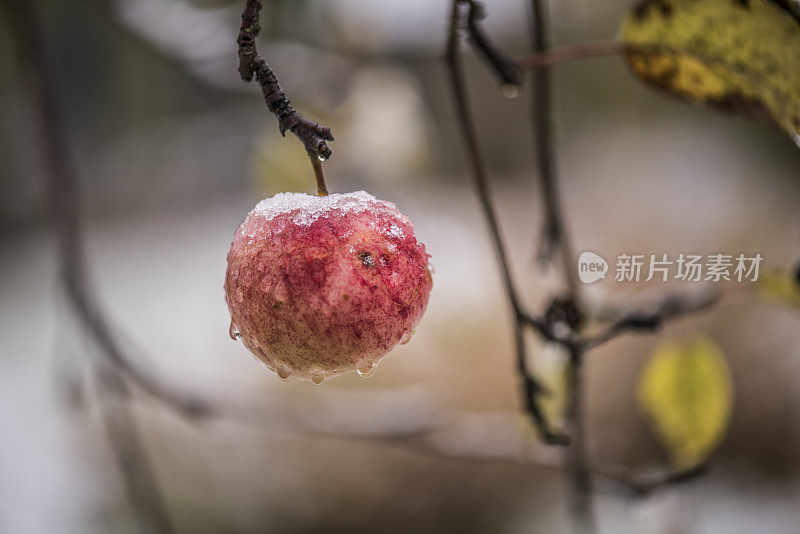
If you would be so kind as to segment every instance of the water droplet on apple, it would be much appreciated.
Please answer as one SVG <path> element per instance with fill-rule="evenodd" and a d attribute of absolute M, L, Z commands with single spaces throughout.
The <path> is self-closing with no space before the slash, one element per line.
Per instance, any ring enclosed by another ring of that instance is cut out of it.
<path fill-rule="evenodd" d="M 402 337 L 399 344 L 403 345 L 407 344 L 410 340 L 412 336 L 415 332 L 416 331 L 412 329 L 412 330 L 405 332 Z"/>
<path fill-rule="evenodd" d="M 357 372 L 360 376 L 364 378 L 368 378 L 374 375 L 377 369 L 377 365 L 372 362 L 369 358 L 358 363 L 357 368 Z"/>
<path fill-rule="evenodd" d="M 291 375 L 292 373 L 290 368 L 284 364 L 282 364 L 277 366 L 277 374 L 280 378 L 284 380 L 288 379 Z"/>
<path fill-rule="evenodd" d="M 502 93 L 506 98 L 513 99 L 519 96 L 519 88 L 514 84 L 507 84 L 502 86 Z"/>
<path fill-rule="evenodd" d="M 235 324 L 231 321 L 229 329 L 229 336 L 235 341 L 237 341 L 241 339 L 241 334 Z"/>
<path fill-rule="evenodd" d="M 325 373 L 319 370 L 313 370 L 310 374 L 310 379 L 313 384 L 318 385 L 323 383 L 325 379 Z"/>

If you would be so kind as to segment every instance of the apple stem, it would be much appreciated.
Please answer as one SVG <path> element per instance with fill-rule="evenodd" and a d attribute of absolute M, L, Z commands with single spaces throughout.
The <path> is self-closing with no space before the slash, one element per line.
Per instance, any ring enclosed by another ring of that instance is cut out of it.
<path fill-rule="evenodd" d="M 317 196 L 328 196 L 329 194 L 326 185 L 322 166 L 322 162 L 318 156 L 310 152 L 308 154 L 315 174 L 317 187 Z"/>

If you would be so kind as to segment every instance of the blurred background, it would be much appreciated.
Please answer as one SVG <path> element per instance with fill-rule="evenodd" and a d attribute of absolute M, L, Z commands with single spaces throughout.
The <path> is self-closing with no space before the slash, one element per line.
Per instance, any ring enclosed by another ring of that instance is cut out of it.
<path fill-rule="evenodd" d="M 229 317 L 222 290 L 226 254 L 236 226 L 259 199 L 281 191 L 314 192 L 313 176 L 300 142 L 281 137 L 256 85 L 243 83 L 237 74 L 236 38 L 243 2 L 222 0 L 37 0 L 78 175 L 88 263 L 97 294 L 121 338 L 161 381 L 212 400 L 227 415 L 199 421 L 184 418 L 138 390 L 126 397 L 175 532 L 564 532 L 570 529 L 558 452 L 540 445 L 520 409 L 508 307 L 465 163 L 442 59 L 449 4 L 446 0 L 265 0 L 259 48 L 298 111 L 332 128 L 336 138 L 326 175 L 332 193 L 363 189 L 397 204 L 414 222 L 435 266 L 434 288 L 426 315 L 411 342 L 393 351 L 372 379 L 344 376 L 321 385 L 279 380 L 228 335 Z M 789 270 L 800 251 L 800 149 L 771 126 L 690 106 L 650 90 L 632 78 L 618 56 L 575 61 L 554 68 L 557 163 L 568 224 L 578 251 L 592 250 L 611 260 L 621 253 L 761 253 L 764 270 Z M 102 395 L 91 369 L 99 350 L 74 317 L 59 285 L 57 252 L 45 200 L 45 173 L 30 95 L 14 55 L 6 19 L 0 19 L 0 425 L 0 533 L 136 532 L 138 526 L 103 426 Z M 586 363 L 588 447 L 591 462 L 638 472 L 664 468 L 668 462 L 635 402 L 637 381 L 647 358 L 660 343 L 701 334 L 720 344 L 731 370 L 735 397 L 731 423 L 706 476 L 642 499 L 601 491 L 596 498 L 600 532 L 795 532 L 800 521 L 800 314 L 797 309 L 760 300 L 737 288 L 712 310 L 670 324 L 656 336 L 626 336 L 592 353 Z M 507 99 L 471 51 L 465 52 L 471 99 L 516 277 L 532 309 L 539 311 L 558 288 L 558 275 L 533 264 L 542 216 L 530 126 L 528 83 L 517 99 Z M 548 3 L 553 41 L 564 44 L 614 37 L 630 1 L 553 0 Z M 529 50 L 527 1 L 486 0 L 486 29 L 502 48 L 518 58 Z M 611 277 L 587 288 L 587 298 L 596 303 L 645 303 L 670 289 L 668 283 L 615 283 Z M 560 358 L 552 349 L 532 340 L 534 366 Z"/>

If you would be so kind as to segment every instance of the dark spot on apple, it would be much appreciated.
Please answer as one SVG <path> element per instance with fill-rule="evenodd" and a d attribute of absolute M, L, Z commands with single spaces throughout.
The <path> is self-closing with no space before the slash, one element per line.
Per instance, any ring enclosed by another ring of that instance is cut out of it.
<path fill-rule="evenodd" d="M 359 254 L 359 257 L 365 267 L 372 267 L 375 265 L 374 260 L 370 252 L 366 251 L 364 251 Z"/>

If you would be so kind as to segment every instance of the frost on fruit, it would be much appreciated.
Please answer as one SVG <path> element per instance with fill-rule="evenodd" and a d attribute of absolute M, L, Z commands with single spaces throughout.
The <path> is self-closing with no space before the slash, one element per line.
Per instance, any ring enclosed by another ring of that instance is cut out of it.
<path fill-rule="evenodd" d="M 249 350 L 282 378 L 292 376 L 318 383 L 328 377 L 355 370 L 368 377 L 381 358 L 399 343 L 408 341 L 425 310 L 432 285 L 425 246 L 416 240 L 413 225 L 392 203 L 380 200 L 363 191 L 321 197 L 298 193 L 282 193 L 260 201 L 236 230 L 229 254 L 224 288 L 231 319 L 231 337 L 241 340 Z"/>

